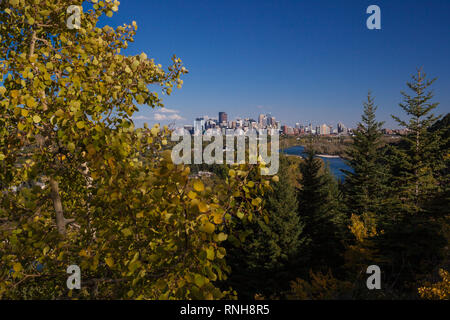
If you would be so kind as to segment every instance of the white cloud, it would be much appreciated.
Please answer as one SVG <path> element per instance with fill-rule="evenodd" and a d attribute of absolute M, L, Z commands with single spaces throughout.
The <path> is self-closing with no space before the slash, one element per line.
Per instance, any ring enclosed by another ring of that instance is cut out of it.
<path fill-rule="evenodd" d="M 156 113 L 154 116 L 154 120 L 160 121 L 165 120 L 184 120 L 184 118 L 177 114 L 165 115 L 166 114 Z"/>
<path fill-rule="evenodd" d="M 141 115 L 133 116 L 133 120 L 142 121 L 165 121 L 182 120 L 186 120 L 181 116 L 179 115 L 179 111 L 174 109 L 166 108 L 157 108 L 152 110 L 152 114 L 151 114 L 147 116 L 145 115 Z"/>
<path fill-rule="evenodd" d="M 132 119 L 135 120 L 152 120 L 152 118 L 144 116 L 140 115 L 142 116 L 133 116 Z"/>
<path fill-rule="evenodd" d="M 158 108 L 157 111 L 159 113 L 179 113 L 179 111 L 177 110 L 172 109 L 164 107 L 162 108 Z"/>

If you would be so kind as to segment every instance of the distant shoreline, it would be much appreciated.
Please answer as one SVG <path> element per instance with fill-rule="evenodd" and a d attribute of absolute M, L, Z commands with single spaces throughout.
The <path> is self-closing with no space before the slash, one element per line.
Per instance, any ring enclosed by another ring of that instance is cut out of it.
<path fill-rule="evenodd" d="M 335 155 L 331 155 L 317 154 L 316 156 L 321 158 L 338 159 L 343 159 L 339 156 Z M 291 154 L 283 153 L 288 156 L 292 156 L 299 157 L 303 159 L 304 157 L 300 155 Z"/>
<path fill-rule="evenodd" d="M 340 156 L 336 155 L 331 155 L 321 154 L 317 154 L 318 157 L 329 158 L 341 158 Z"/>
<path fill-rule="evenodd" d="M 345 159 L 341 157 L 342 156 L 336 155 L 320 154 L 316 154 L 317 157 L 332 159 Z M 300 155 L 288 154 L 284 152 L 285 150 L 297 146 L 293 146 L 288 148 L 280 150 L 280 152 L 281 152 L 286 155 L 297 156 L 301 158 L 303 158 L 304 157 Z M 304 146 L 299 145 L 299 146 L 304 147 Z"/>

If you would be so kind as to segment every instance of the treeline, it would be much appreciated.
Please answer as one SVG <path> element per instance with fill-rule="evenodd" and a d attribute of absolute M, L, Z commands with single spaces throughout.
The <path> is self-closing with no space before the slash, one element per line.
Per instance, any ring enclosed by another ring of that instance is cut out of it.
<path fill-rule="evenodd" d="M 449 210 L 450 113 L 443 118 L 432 113 L 438 104 L 432 101 L 433 96 L 429 88 L 433 82 L 420 69 L 408 84 L 409 93 L 403 93 L 403 102 L 399 105 L 409 118 L 393 117 L 401 126 L 408 129 L 409 134 L 397 142 L 386 144 L 381 133 L 382 123 L 376 120 L 374 99 L 369 92 L 361 120 L 347 151 L 350 159 L 348 163 L 354 170 L 345 172 L 347 176 L 342 185 L 337 182 L 321 160 L 315 158 L 314 144 L 309 144 L 307 157 L 303 161 L 290 157 L 281 157 L 279 180 L 265 196 L 264 207 L 268 210 L 270 222 L 257 221 L 247 241 L 236 247 L 230 244 L 228 262 L 231 267 L 231 275 L 223 285 L 233 287 L 242 298 L 314 299 L 413 299 L 418 298 L 449 299 L 449 239 Z M 368 290 L 366 269 L 372 264 L 381 268 L 381 290 Z"/>

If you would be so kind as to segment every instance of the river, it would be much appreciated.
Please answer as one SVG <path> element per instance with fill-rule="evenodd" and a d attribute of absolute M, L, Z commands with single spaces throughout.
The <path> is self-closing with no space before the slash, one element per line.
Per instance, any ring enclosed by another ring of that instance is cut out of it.
<path fill-rule="evenodd" d="M 324 161 L 329 165 L 331 171 L 336 178 L 341 181 L 345 179 L 345 174 L 340 170 L 342 169 L 350 171 L 352 171 L 351 167 L 347 165 L 343 159 L 341 158 L 332 158 L 317 156 L 320 158 Z M 300 156 L 305 157 L 305 148 L 302 146 L 295 146 L 288 148 L 283 151 L 282 152 L 289 155 L 296 155 Z"/>

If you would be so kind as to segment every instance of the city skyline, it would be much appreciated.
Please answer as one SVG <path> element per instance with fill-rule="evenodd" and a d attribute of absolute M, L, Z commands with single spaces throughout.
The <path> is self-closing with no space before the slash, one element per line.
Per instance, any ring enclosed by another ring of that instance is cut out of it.
<path fill-rule="evenodd" d="M 226 130 L 231 129 L 243 129 L 244 132 L 251 129 L 259 129 L 276 130 L 280 133 L 286 135 L 306 135 L 310 134 L 317 135 L 352 135 L 355 128 L 346 126 L 343 122 L 339 121 L 336 126 L 328 123 L 314 124 L 310 122 L 296 122 L 294 126 L 290 126 L 281 122 L 276 120 L 276 117 L 271 114 L 260 114 L 256 119 L 251 117 L 244 117 L 228 118 L 228 114 L 224 111 L 220 111 L 217 118 L 213 116 L 205 115 L 196 117 L 192 124 L 177 125 L 173 124 L 176 129 L 184 128 L 192 134 L 210 134 L 215 130 L 220 130 L 222 134 L 226 134 Z M 408 131 L 401 128 L 391 128 L 384 126 L 381 131 L 387 135 L 402 135 Z"/>
<path fill-rule="evenodd" d="M 169 114 L 161 110 L 153 110 L 141 105 L 136 124 L 141 127 L 145 120 L 150 123 L 175 121 L 180 124 L 202 114 L 215 114 L 224 109 L 232 119 L 244 113 L 256 118 L 260 112 L 277 114 L 278 119 L 294 127 L 296 120 L 291 120 L 293 115 L 314 123 L 341 121 L 353 128 L 360 119 L 367 91 L 372 90 L 378 108 L 377 119 L 386 122 L 386 127 L 397 128 L 390 114 L 404 116 L 398 105 L 402 100 L 401 91 L 407 89 L 406 83 L 419 66 L 430 76 L 439 78 L 432 87 L 436 93 L 434 101 L 441 102 L 435 113 L 444 114 L 450 110 L 450 42 L 443 40 L 450 38 L 450 29 L 447 23 L 450 1 L 410 1 L 406 3 L 380 0 L 375 3 L 381 8 L 382 30 L 368 30 L 366 26 L 366 9 L 373 2 L 351 0 L 340 3 L 330 0 L 316 2 L 284 1 L 257 1 L 195 2 L 188 4 L 182 1 L 149 2 L 130 0 L 111 18 L 102 19 L 101 24 L 116 26 L 132 20 L 137 20 L 139 33 L 126 51 L 127 55 L 145 52 L 155 58 L 155 62 L 167 66 L 171 55 L 175 54 L 182 59 L 189 72 L 184 78 L 183 88 L 163 97 L 164 105 L 179 112 Z M 159 12 L 148 19 L 148 12 Z M 431 51 L 434 59 L 429 59 Z"/>

